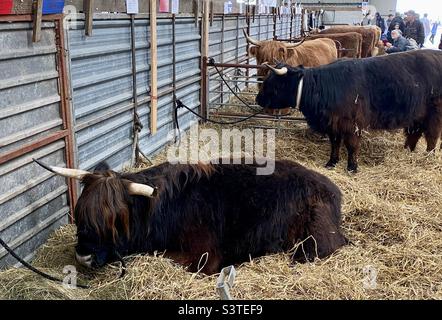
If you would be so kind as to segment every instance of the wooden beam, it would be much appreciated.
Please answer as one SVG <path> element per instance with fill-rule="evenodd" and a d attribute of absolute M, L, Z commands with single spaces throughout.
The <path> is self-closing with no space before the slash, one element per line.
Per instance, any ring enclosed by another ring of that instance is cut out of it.
<path fill-rule="evenodd" d="M 85 13 L 85 32 L 86 36 L 92 36 L 93 24 L 94 3 L 94 0 L 84 0 L 83 6 L 85 7 L 83 9 Z"/>
<path fill-rule="evenodd" d="M 201 113 L 203 117 L 207 118 L 208 112 L 207 108 L 208 92 L 208 81 L 207 64 L 209 53 L 209 41 L 210 19 L 209 15 L 210 7 L 210 0 L 203 0 L 203 13 L 201 29 L 201 54 L 202 52 L 201 61 L 201 75 L 202 73 L 201 82 L 201 94 L 200 98 L 201 102 Z"/>
<path fill-rule="evenodd" d="M 203 19 L 202 28 L 203 32 L 202 39 L 202 47 L 201 45 L 202 51 L 202 56 L 203 58 L 207 58 L 209 54 L 209 38 L 210 18 L 209 20 L 210 5 L 209 0 L 202 0 L 204 1 L 203 14 Z"/>
<path fill-rule="evenodd" d="M 150 90 L 151 105 L 150 112 L 150 121 L 151 119 L 150 127 L 151 135 L 155 135 L 157 131 L 157 108 L 158 104 L 157 71 L 158 66 L 157 63 L 158 62 L 157 55 L 157 0 L 150 0 L 150 40 L 151 56 L 150 75 L 151 79 Z"/>
<path fill-rule="evenodd" d="M 42 10 L 43 0 L 37 0 L 34 2 L 33 15 L 33 34 L 32 41 L 35 42 L 39 42 L 41 38 L 41 34 L 42 14 Z"/>

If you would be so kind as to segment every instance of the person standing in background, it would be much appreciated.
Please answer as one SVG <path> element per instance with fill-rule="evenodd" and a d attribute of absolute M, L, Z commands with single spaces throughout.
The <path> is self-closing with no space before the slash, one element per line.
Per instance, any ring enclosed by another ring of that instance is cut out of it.
<path fill-rule="evenodd" d="M 425 13 L 423 18 L 421 20 L 422 24 L 423 24 L 424 28 L 425 40 L 429 36 L 431 31 L 430 20 L 428 19 L 428 15 L 429 14 Z"/>
<path fill-rule="evenodd" d="M 384 34 L 386 27 L 384 18 L 382 18 L 379 12 L 376 12 L 375 16 L 376 18 L 376 27 L 377 25 L 380 29 L 381 27 L 381 34 Z"/>
<path fill-rule="evenodd" d="M 433 24 L 431 31 L 431 34 L 430 39 L 429 39 L 432 44 L 434 44 L 434 39 L 437 33 L 439 25 L 440 25 L 440 22 L 436 21 Z"/>
<path fill-rule="evenodd" d="M 391 31 L 399 29 L 403 34 L 405 31 L 405 24 L 399 12 L 397 12 L 396 15 L 391 22 L 388 28 L 387 38 L 389 42 L 393 43 L 393 40 L 391 36 Z"/>
<path fill-rule="evenodd" d="M 404 36 L 408 38 L 414 39 L 420 47 L 422 47 L 425 41 L 425 36 L 424 27 L 421 21 L 417 19 L 417 16 L 415 11 L 411 10 L 406 13 L 406 20 Z"/>
<path fill-rule="evenodd" d="M 389 29 L 392 22 L 394 18 L 394 15 L 393 14 L 389 14 L 387 20 L 386 18 L 386 22 L 387 30 L 391 30 Z"/>

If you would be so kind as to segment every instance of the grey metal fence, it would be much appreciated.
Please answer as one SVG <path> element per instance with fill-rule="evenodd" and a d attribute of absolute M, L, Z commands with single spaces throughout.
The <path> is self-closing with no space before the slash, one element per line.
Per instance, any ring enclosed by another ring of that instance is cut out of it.
<path fill-rule="evenodd" d="M 38 158 L 52 165 L 66 166 L 66 149 L 65 138 L 67 133 L 64 127 L 64 117 L 62 93 L 63 88 L 60 80 L 58 48 L 56 41 L 56 22 L 43 22 L 40 43 L 31 43 L 32 27 L 30 22 L 16 22 L 0 22 L 0 195 L 0 236 L 18 254 L 28 260 L 32 258 L 36 250 L 46 239 L 49 233 L 68 221 L 69 206 L 68 201 L 68 186 L 64 178 L 56 176 L 35 164 L 31 158 Z M 16 260 L 0 247 L 0 268 L 16 264 Z"/>

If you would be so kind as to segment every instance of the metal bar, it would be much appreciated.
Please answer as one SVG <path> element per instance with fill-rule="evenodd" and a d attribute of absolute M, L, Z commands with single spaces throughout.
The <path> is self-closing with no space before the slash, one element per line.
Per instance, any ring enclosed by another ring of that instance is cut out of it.
<path fill-rule="evenodd" d="M 244 107 L 244 104 L 238 104 L 227 102 L 229 103 L 220 103 L 213 102 L 209 103 L 209 106 L 213 108 L 211 109 L 214 109 L 213 106 L 233 106 Z M 260 107 L 259 105 L 253 104 L 249 104 L 249 106 L 254 107 Z"/>
<path fill-rule="evenodd" d="M 239 30 L 239 22 L 240 24 L 239 16 L 237 16 L 236 22 L 236 36 L 235 57 L 236 62 L 238 62 L 239 56 L 239 35 L 240 37 Z"/>
<path fill-rule="evenodd" d="M 210 64 L 212 63 L 207 63 L 208 68 L 209 67 L 213 67 L 230 68 L 235 68 L 239 67 L 242 68 L 261 69 L 265 69 L 268 67 L 261 65 L 252 65 L 236 63 L 218 63 Z"/>
<path fill-rule="evenodd" d="M 246 21 L 247 29 L 247 33 L 249 36 L 251 31 L 250 14 L 250 5 L 247 5 L 246 8 Z M 250 45 L 248 41 L 246 41 L 247 62 L 246 62 L 249 66 L 250 62 L 250 57 L 249 53 Z M 249 69 L 246 69 L 246 74 L 248 78 L 250 74 Z M 246 87 L 249 87 L 249 83 L 247 81 L 246 83 Z"/>
<path fill-rule="evenodd" d="M 221 32 L 221 62 L 225 63 L 224 62 L 224 52 L 225 54 L 224 45 L 224 41 L 225 21 L 225 15 L 222 15 Z M 224 90 L 223 85 L 224 87 L 224 83 L 222 81 L 220 85 L 221 86 L 221 90 Z M 224 96 L 222 93 L 221 98 L 222 103 L 224 100 Z"/>
<path fill-rule="evenodd" d="M 277 22 L 276 13 L 276 12 L 275 8 L 272 8 L 273 18 L 274 25 L 273 34 L 273 40 L 276 36 Z"/>
<path fill-rule="evenodd" d="M 228 80 L 226 81 L 237 83 L 243 83 L 246 81 L 236 80 Z M 263 83 L 263 81 L 247 80 L 251 83 Z M 220 79 L 212 78 L 209 80 L 216 81 L 223 81 L 225 80 L 218 78 Z"/>
<path fill-rule="evenodd" d="M 199 14 L 199 0 L 194 0 L 193 3 L 193 10 L 195 22 L 195 26 L 198 26 Z"/>
<path fill-rule="evenodd" d="M 268 120 L 289 121 L 291 122 L 296 121 L 306 121 L 305 118 L 297 117 L 283 116 L 279 116 L 281 117 L 277 118 L 273 116 L 262 115 L 260 114 L 261 115 L 256 115 L 254 118 L 261 120 Z M 227 118 L 233 118 L 242 119 L 250 116 L 250 114 L 233 113 L 225 112 L 213 112 L 211 115 L 213 116 Z"/>
<path fill-rule="evenodd" d="M 150 0 L 150 32 L 151 40 L 150 38 L 151 50 L 151 86 L 150 95 L 151 99 L 150 122 L 151 120 L 150 127 L 151 135 L 155 135 L 157 131 L 157 122 L 158 90 L 157 81 L 158 75 L 158 71 L 157 44 L 157 0 Z"/>
<path fill-rule="evenodd" d="M 241 92 L 237 94 L 240 95 L 247 95 L 256 96 L 257 94 L 258 93 L 245 92 Z M 213 91 L 210 91 L 210 93 L 214 93 L 218 94 L 225 93 L 229 93 L 229 94 L 232 92 L 228 91 L 223 91 L 223 92 L 215 90 L 211 90 Z"/>
<path fill-rule="evenodd" d="M 135 25 L 135 21 L 134 14 L 130 14 L 131 22 L 130 26 L 131 34 L 131 53 L 132 75 L 132 87 L 133 109 L 133 144 L 132 149 L 135 154 L 136 155 L 132 154 L 132 160 L 134 164 L 138 163 L 139 159 L 139 154 L 137 150 L 137 144 L 138 142 L 136 137 L 137 133 L 134 131 L 136 130 L 135 126 L 137 122 L 139 122 L 137 110 L 138 106 L 137 82 L 137 78 L 136 55 L 136 48 Z"/>
<path fill-rule="evenodd" d="M 93 22 L 94 2 L 94 0 L 86 0 L 83 5 L 86 7 L 84 7 L 85 17 L 85 32 L 86 36 L 92 36 Z"/>
<path fill-rule="evenodd" d="M 61 106 L 61 112 L 63 120 L 63 129 L 67 130 L 67 134 L 65 138 L 65 143 L 66 163 L 68 168 L 75 168 L 74 147 L 74 138 L 73 119 L 70 106 L 69 88 L 67 71 L 66 54 L 63 23 L 63 19 L 59 18 L 56 22 L 56 29 L 57 45 L 59 64 L 59 80 L 61 84 L 60 88 Z M 71 212 L 70 218 L 70 223 L 73 223 L 73 213 L 77 201 L 79 186 L 78 181 L 74 179 L 68 179 L 68 188 L 70 212 Z"/>
<path fill-rule="evenodd" d="M 2 155 L 0 155 L 0 165 L 11 160 L 19 157 L 35 150 L 42 147 L 64 138 L 69 134 L 67 130 L 61 130 L 63 131 L 58 131 L 36 141 L 21 146 L 17 149 L 9 151 Z"/>
<path fill-rule="evenodd" d="M 214 14 L 213 10 L 214 12 L 214 8 L 213 5 L 214 5 L 212 0 L 210 0 L 210 26 L 214 25 L 213 24 Z"/>
<path fill-rule="evenodd" d="M 224 73 L 224 75 L 228 76 L 229 78 L 242 79 L 255 78 L 259 77 L 257 75 L 253 75 L 249 77 L 248 77 L 245 75 L 227 75 L 227 73 L 231 73 L 229 72 L 234 71 L 240 69 L 240 67 L 236 68 L 238 69 L 233 69 Z M 215 78 L 211 78 L 211 79 L 215 79 L 216 77 Z M 243 81 L 246 82 L 246 80 Z"/>
<path fill-rule="evenodd" d="M 173 106 L 175 109 L 177 105 L 176 102 L 177 98 L 176 97 L 176 18 L 174 13 L 172 16 L 172 63 L 173 69 L 172 78 L 173 100 Z M 176 112 L 173 112 L 172 116 L 173 120 L 174 136 L 174 141 L 176 138 L 176 124 L 178 120 L 177 118 L 176 120 Z"/>
<path fill-rule="evenodd" d="M 33 30 L 32 41 L 35 42 L 39 42 L 41 38 L 41 32 L 42 14 L 43 0 L 37 0 L 33 2 L 34 7 L 33 10 L 34 10 L 33 15 Z"/>

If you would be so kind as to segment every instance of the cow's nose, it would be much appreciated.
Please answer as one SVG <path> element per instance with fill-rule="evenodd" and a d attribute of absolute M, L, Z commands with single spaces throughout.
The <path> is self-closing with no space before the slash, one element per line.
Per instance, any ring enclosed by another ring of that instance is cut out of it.
<path fill-rule="evenodd" d="M 80 255 L 76 252 L 76 259 L 78 263 L 88 268 L 92 268 L 92 264 L 93 258 L 92 260 L 92 255 L 88 255 L 84 256 Z"/>

